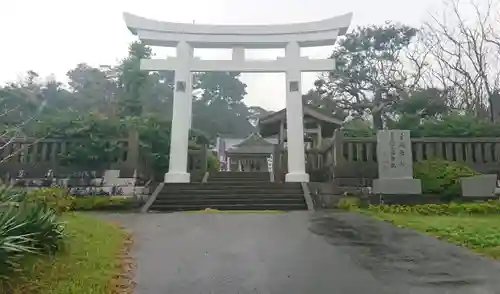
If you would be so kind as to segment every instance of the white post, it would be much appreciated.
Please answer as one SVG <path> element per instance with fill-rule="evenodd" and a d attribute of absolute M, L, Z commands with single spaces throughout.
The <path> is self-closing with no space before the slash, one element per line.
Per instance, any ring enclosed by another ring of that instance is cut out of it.
<path fill-rule="evenodd" d="M 286 182 L 309 182 L 309 176 L 305 171 L 304 135 L 303 124 L 303 110 L 301 90 L 301 71 L 298 66 L 300 58 L 300 45 L 296 42 L 289 42 L 285 49 L 288 68 L 286 72 L 286 82 L 287 86 L 286 97 L 287 140 L 288 158 L 288 172 L 285 177 Z"/>
<path fill-rule="evenodd" d="M 190 175 L 187 171 L 188 149 L 189 132 L 191 121 L 192 97 L 192 82 L 190 65 L 193 55 L 193 48 L 186 42 L 182 41 L 177 44 L 177 50 L 178 68 L 175 69 L 175 87 L 173 108 L 172 121 L 170 154 L 169 171 L 165 176 L 164 181 L 168 183 L 186 183 L 190 182 Z"/>

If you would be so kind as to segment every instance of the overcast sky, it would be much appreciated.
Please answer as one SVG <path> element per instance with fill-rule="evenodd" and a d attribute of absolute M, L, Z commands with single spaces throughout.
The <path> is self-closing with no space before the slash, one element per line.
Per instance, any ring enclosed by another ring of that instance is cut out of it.
<path fill-rule="evenodd" d="M 160 0 L 89 0 L 82 1 L 62 0 L 1 0 L 0 11 L 0 26 L 2 30 L 0 49 L 0 83 L 15 80 L 25 71 L 33 70 L 44 76 L 54 74 L 58 80 L 65 81 L 65 73 L 78 63 L 85 62 L 93 66 L 114 64 L 127 53 L 127 44 L 134 40 L 134 36 L 128 31 L 122 17 L 122 12 L 128 12 L 149 18 L 166 21 L 211 24 L 267 24 L 315 21 L 350 12 L 354 12 L 353 26 L 371 24 L 380 24 L 388 20 L 417 26 L 439 7 L 440 0 L 182 0 L 178 1 Z M 244 74 L 241 79 L 248 85 L 245 103 L 275 110 L 285 107 L 285 93 L 284 74 Z M 209 51 L 197 50 L 194 54 L 206 59 L 230 58 L 230 51 Z M 332 48 L 312 48 L 302 52 L 314 58 L 327 57 Z M 281 51 L 264 52 L 257 51 L 248 53 L 248 58 L 269 58 L 283 55 Z M 311 88 L 316 74 L 303 74 L 303 92 Z M 155 49 L 158 58 L 171 54 L 172 50 L 159 50 Z"/>

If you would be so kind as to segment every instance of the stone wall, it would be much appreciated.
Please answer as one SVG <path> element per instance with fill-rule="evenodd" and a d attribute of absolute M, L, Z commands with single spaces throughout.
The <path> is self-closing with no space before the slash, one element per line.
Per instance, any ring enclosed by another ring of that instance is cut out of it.
<path fill-rule="evenodd" d="M 91 170 L 81 166 L 64 164 L 61 160 L 61 155 L 70 150 L 75 144 L 81 144 L 81 140 L 60 139 L 14 138 L 0 138 L 0 174 L 0 178 L 4 179 L 8 178 L 43 179 L 47 177 L 60 179 L 69 178 L 102 178 L 106 170 L 118 170 L 121 178 L 133 178 L 150 179 L 153 174 L 152 161 L 147 155 L 140 152 L 140 144 L 137 132 L 131 131 L 126 138 L 109 139 L 110 144 L 119 144 L 121 152 L 114 161 L 107 164 L 98 170 Z M 188 150 L 188 171 L 195 175 L 202 174 L 207 170 L 207 150 L 205 146 L 197 150 Z M 167 170 L 161 171 L 161 180 Z"/>
<path fill-rule="evenodd" d="M 307 168 L 311 175 L 321 175 L 323 181 L 335 180 L 342 184 L 352 186 L 367 186 L 371 185 L 372 180 L 378 177 L 377 141 L 376 137 L 345 137 L 341 131 L 336 131 L 331 145 L 327 146 L 321 150 L 310 150 L 307 154 L 308 161 Z M 412 158 L 413 162 L 431 159 L 441 159 L 465 163 L 478 172 L 500 174 L 500 138 L 411 138 L 412 152 Z"/>
<path fill-rule="evenodd" d="M 110 144 L 116 144 L 120 146 L 121 154 L 118 155 L 113 162 L 99 170 L 88 171 L 80 166 L 68 165 L 61 162 L 61 156 L 70 150 L 74 145 L 81 144 L 82 140 L 54 139 L 48 138 L 44 139 L 30 138 L 16 138 L 12 139 L 8 138 L 0 139 L 0 143 L 3 147 L 0 151 L 0 177 L 5 178 L 6 176 L 13 177 L 36 178 L 44 178 L 49 172 L 52 176 L 61 178 L 68 177 L 78 177 L 78 173 L 93 173 L 98 177 L 102 176 L 105 169 L 113 169 L 120 170 L 122 176 L 127 177 L 132 177 L 138 165 L 139 149 L 139 144 L 137 132 L 131 132 L 127 138 L 110 139 Z"/>

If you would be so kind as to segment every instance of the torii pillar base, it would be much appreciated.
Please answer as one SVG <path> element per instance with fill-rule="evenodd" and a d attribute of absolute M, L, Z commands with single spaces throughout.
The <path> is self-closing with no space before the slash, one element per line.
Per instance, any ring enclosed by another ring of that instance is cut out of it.
<path fill-rule="evenodd" d="M 170 172 L 165 174 L 164 181 L 166 183 L 190 183 L 190 173 L 182 173 L 180 172 L 176 173 Z"/>
<path fill-rule="evenodd" d="M 306 183 L 310 181 L 309 174 L 305 173 L 289 173 L 285 175 L 285 181 L 288 182 L 295 182 Z"/>

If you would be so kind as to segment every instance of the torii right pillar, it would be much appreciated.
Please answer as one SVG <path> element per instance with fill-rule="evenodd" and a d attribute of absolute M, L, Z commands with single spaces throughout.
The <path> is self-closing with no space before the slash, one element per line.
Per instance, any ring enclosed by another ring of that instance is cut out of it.
<path fill-rule="evenodd" d="M 288 67 L 286 73 L 286 83 L 287 87 L 286 96 L 286 111 L 287 129 L 288 171 L 285 178 L 285 182 L 309 182 L 309 176 L 305 170 L 305 150 L 304 141 L 303 118 L 303 109 L 301 89 L 300 47 L 298 42 L 289 42 L 286 47 L 285 52 L 285 56 Z"/>

